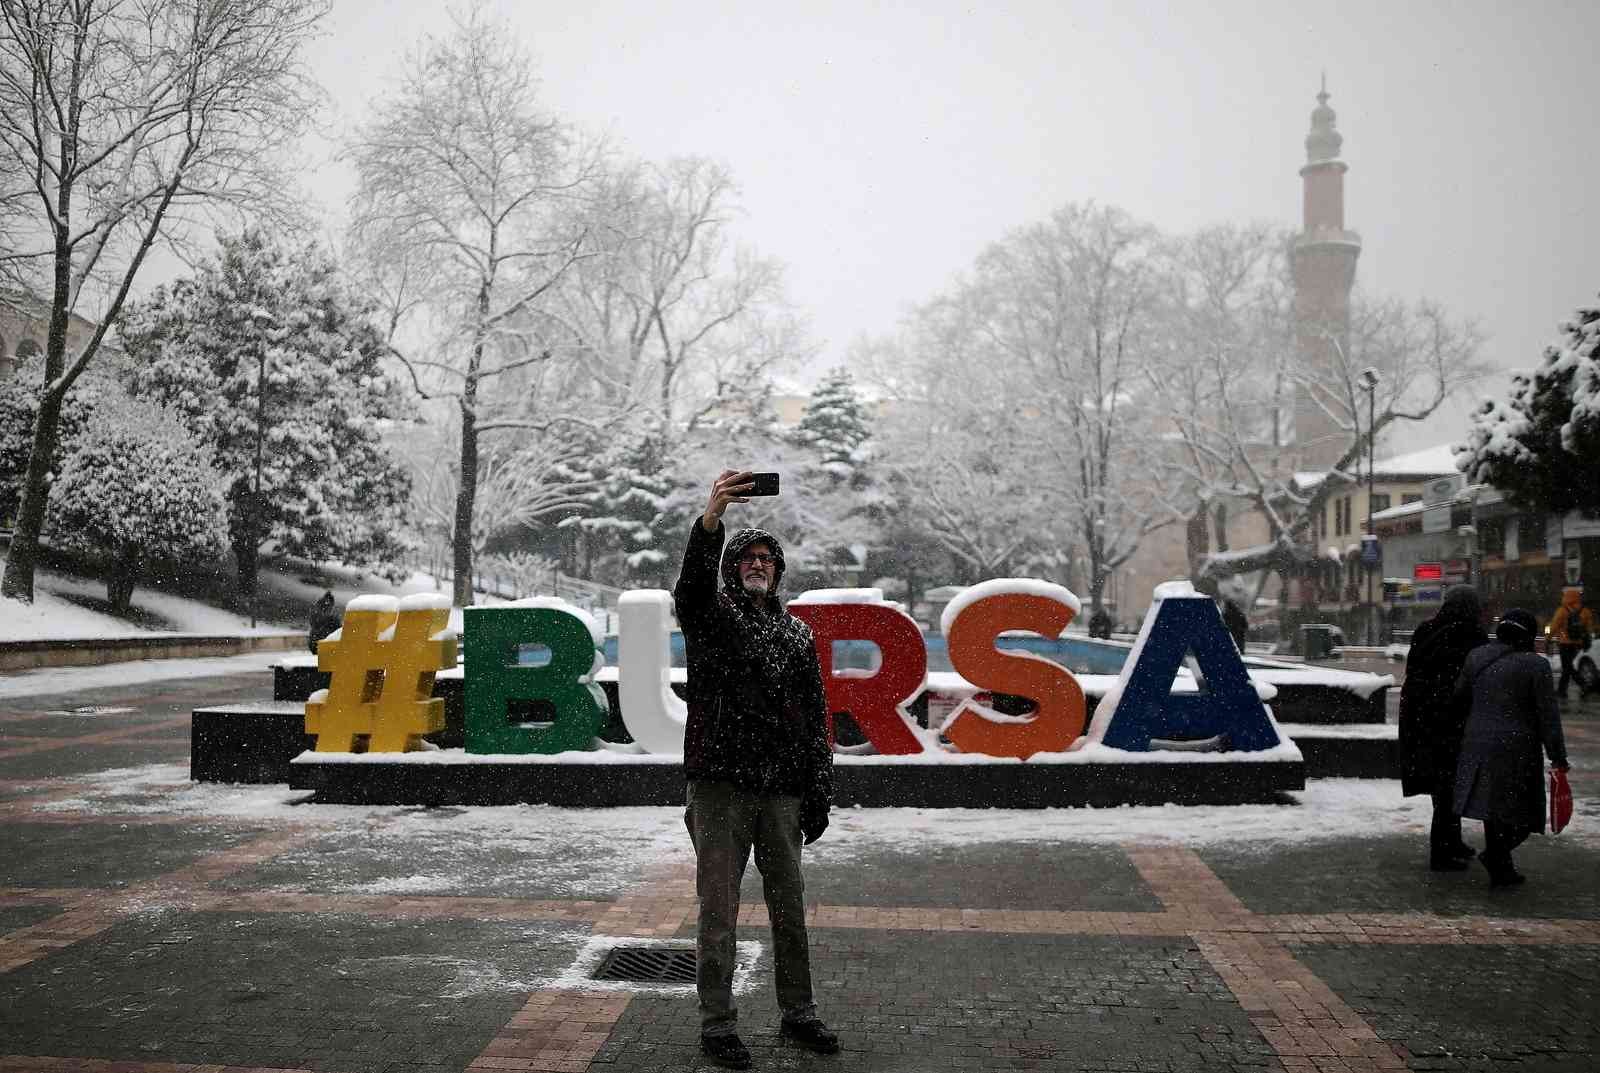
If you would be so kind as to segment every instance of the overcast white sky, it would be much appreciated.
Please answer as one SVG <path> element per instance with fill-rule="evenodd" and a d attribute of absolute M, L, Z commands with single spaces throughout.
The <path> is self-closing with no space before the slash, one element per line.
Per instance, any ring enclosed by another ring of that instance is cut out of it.
<path fill-rule="evenodd" d="M 1303 145 L 1320 72 L 1326 70 L 1347 159 L 1347 222 L 1365 239 L 1357 281 L 1374 293 L 1433 298 L 1480 321 L 1497 364 L 1532 365 L 1564 316 L 1600 291 L 1600 217 L 1592 184 L 1598 76 L 1591 56 L 1600 21 L 1593 0 L 1517 4 L 1275 0 L 1160 5 L 1045 1 L 1027 4 L 635 2 L 631 0 L 541 0 L 498 7 L 538 58 L 548 104 L 568 118 L 649 159 L 696 153 L 725 160 L 744 189 L 743 242 L 786 263 L 790 294 L 825 345 L 819 368 L 840 360 L 853 337 L 891 330 L 903 309 L 932 295 L 1002 233 L 1076 199 L 1112 203 L 1173 233 L 1214 222 L 1259 220 L 1298 226 Z M 447 14 L 434 0 L 340 0 L 310 62 L 337 102 L 333 125 L 357 117 L 421 34 L 447 30 Z M 1443 421 L 1394 441 L 1395 450 L 1441 442 L 1464 427 L 1463 406 Z M 323 193 L 336 204 L 350 180 L 331 165 L 320 173 Z"/>

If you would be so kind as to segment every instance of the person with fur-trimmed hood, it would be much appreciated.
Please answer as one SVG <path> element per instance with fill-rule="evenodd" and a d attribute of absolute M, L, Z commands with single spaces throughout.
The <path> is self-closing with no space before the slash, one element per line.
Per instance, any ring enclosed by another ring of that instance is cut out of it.
<path fill-rule="evenodd" d="M 812 990 L 801 875 L 801 846 L 816 841 L 827 827 L 832 790 L 832 756 L 820 664 L 809 627 L 786 611 L 776 595 L 785 567 L 781 542 L 761 529 L 743 529 L 728 540 L 721 518 L 729 504 L 747 502 L 753 474 L 726 469 L 714 482 L 706 509 L 693 525 L 673 596 L 687 651 L 687 720 L 683 755 L 688 783 L 685 821 L 696 852 L 699 907 L 697 952 L 702 1051 L 717 1065 L 748 1069 L 751 1057 L 736 1033 L 737 1012 L 732 993 L 740 883 L 753 847 L 772 926 L 781 1037 L 826 1055 L 839 1050 L 838 1038 L 818 1018 Z"/>

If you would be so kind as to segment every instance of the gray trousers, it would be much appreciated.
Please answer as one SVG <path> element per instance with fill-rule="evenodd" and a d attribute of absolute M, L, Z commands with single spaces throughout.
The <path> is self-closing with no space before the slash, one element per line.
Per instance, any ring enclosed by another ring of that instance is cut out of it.
<path fill-rule="evenodd" d="M 698 909 L 697 982 L 703 1035 L 728 1034 L 736 1030 L 737 1014 L 732 991 L 740 885 L 753 846 L 773 934 L 777 1000 L 784 1020 L 803 1021 L 815 1017 L 804 910 L 798 797 L 760 795 L 721 781 L 690 781 L 685 821 L 696 852 Z"/>

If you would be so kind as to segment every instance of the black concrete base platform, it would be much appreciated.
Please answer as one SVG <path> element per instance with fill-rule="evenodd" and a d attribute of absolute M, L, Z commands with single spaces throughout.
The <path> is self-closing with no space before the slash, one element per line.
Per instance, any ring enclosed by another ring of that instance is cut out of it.
<path fill-rule="evenodd" d="M 191 778 L 200 781 L 246 783 L 290 783 L 292 759 L 314 746 L 314 740 L 304 733 L 303 704 L 292 702 L 261 702 L 195 709 L 191 728 Z M 1283 725 L 1284 732 L 1294 740 L 1304 756 L 1303 777 L 1399 778 L 1398 746 L 1392 734 L 1384 737 L 1379 728 Z M 617 792 L 637 798 L 649 797 L 647 773 L 623 779 L 624 786 Z M 670 792 L 675 795 L 681 790 L 682 772 L 675 769 Z M 849 761 L 843 761 L 837 768 L 842 773 Z M 611 765 L 620 770 L 626 765 Z"/>
<path fill-rule="evenodd" d="M 1318 683 L 1297 683 L 1280 681 L 1275 683 L 1279 695 L 1271 703 L 1274 714 L 1282 722 L 1331 725 L 1354 724 L 1381 724 L 1386 721 L 1388 687 L 1380 687 L 1364 698 L 1352 690 Z"/>
<path fill-rule="evenodd" d="M 1292 738 L 1303 754 L 1307 778 L 1399 779 L 1400 773 L 1398 742 L 1392 734 L 1387 736 L 1355 735 L 1341 732 L 1343 728 L 1318 726 L 1279 727 Z"/>
<path fill-rule="evenodd" d="M 191 780 L 210 782 L 251 783 L 280 783 L 289 781 L 289 760 L 314 746 L 315 738 L 305 733 L 304 703 L 289 701 L 274 701 L 194 709 L 191 721 Z"/>
<path fill-rule="evenodd" d="M 836 803 L 866 807 L 1032 808 L 1137 804 L 1231 804 L 1280 801 L 1282 792 L 1304 788 L 1305 765 L 1292 761 L 1251 762 L 1025 763 L 861 763 L 842 758 L 835 766 Z M 401 805 L 503 805 L 533 803 L 577 807 L 683 804 L 685 783 L 682 765 L 674 758 L 574 763 L 571 758 L 468 759 L 464 754 L 435 754 L 415 759 L 321 758 L 309 752 L 290 764 L 290 787 L 314 792 L 318 803 Z"/>

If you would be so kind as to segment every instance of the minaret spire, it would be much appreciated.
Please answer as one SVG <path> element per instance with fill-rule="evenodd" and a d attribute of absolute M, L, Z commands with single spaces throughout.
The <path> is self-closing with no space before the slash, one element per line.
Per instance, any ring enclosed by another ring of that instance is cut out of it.
<path fill-rule="evenodd" d="M 1305 141 L 1308 165 L 1338 159 L 1342 143 L 1342 137 L 1336 129 L 1336 113 L 1327 103 L 1330 97 L 1326 87 L 1326 73 L 1323 71 L 1320 90 L 1316 97 L 1318 103 L 1311 115 L 1311 129 Z"/>
<path fill-rule="evenodd" d="M 1295 284 L 1294 302 L 1298 355 L 1307 370 L 1337 369 L 1338 353 L 1348 334 L 1350 296 L 1361 247 L 1360 235 L 1344 226 L 1344 178 L 1349 166 L 1339 157 L 1342 144 L 1323 71 L 1306 141 L 1307 163 L 1299 170 L 1303 183 L 1303 229 L 1293 242 L 1291 263 Z M 1332 465 L 1348 445 L 1347 438 L 1307 392 L 1296 397 L 1295 434 L 1302 465 L 1312 469 Z"/>

